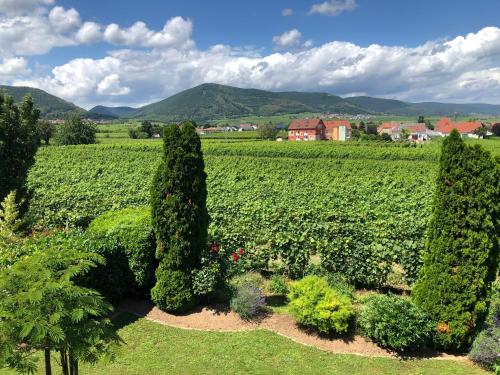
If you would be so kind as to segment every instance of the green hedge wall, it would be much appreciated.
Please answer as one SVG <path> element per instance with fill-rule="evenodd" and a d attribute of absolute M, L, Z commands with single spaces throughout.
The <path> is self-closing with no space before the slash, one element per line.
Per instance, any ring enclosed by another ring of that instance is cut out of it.
<path fill-rule="evenodd" d="M 134 281 L 139 290 L 140 294 L 148 293 L 155 281 L 155 271 L 157 264 L 155 257 L 155 250 L 156 248 L 154 236 L 152 229 L 150 209 L 145 208 L 128 208 L 121 210 L 108 212 L 96 218 L 90 225 L 88 229 L 89 233 L 104 237 L 117 243 L 124 253 L 127 260 L 128 266 L 132 273 Z"/>

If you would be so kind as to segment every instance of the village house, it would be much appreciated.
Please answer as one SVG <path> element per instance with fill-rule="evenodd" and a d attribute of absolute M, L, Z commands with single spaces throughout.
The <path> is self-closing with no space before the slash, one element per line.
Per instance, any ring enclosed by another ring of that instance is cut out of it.
<path fill-rule="evenodd" d="M 325 133 L 326 139 L 337 141 L 345 141 L 350 139 L 351 135 L 351 126 L 348 120 L 331 120 L 329 121 L 324 121 L 325 128 Z"/>
<path fill-rule="evenodd" d="M 240 124 L 239 127 L 239 131 L 250 131 L 257 130 L 258 126 L 253 124 Z"/>
<path fill-rule="evenodd" d="M 390 135 L 393 140 L 400 140 L 403 138 L 403 134 L 406 133 L 407 139 L 419 143 L 427 141 L 432 137 L 440 136 L 440 134 L 427 128 L 424 123 L 405 123 L 387 122 L 382 124 L 377 128 L 378 134 L 386 134 Z"/>
<path fill-rule="evenodd" d="M 474 138 L 478 138 L 474 131 L 482 126 L 481 122 L 476 121 L 472 122 L 453 123 L 450 118 L 443 118 L 436 124 L 435 129 L 438 132 L 443 136 L 447 136 L 453 129 L 457 129 L 458 132 L 463 136 Z"/>
<path fill-rule="evenodd" d="M 288 129 L 288 139 L 291 141 L 298 141 L 302 140 L 307 141 L 322 140 L 326 139 L 325 126 L 324 122 L 318 118 L 312 119 L 301 119 L 293 120 L 290 125 Z"/>

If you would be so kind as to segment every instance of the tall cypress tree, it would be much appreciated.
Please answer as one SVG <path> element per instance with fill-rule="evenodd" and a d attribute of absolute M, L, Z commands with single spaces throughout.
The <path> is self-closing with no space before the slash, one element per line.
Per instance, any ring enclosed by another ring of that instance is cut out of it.
<path fill-rule="evenodd" d="M 496 276 L 498 264 L 499 171 L 498 166 L 488 153 L 478 146 L 471 147 L 465 144 L 455 129 L 443 143 L 432 216 L 428 228 L 428 241 L 424 257 L 424 263 L 413 291 L 414 300 L 436 323 L 435 341 L 437 345 L 446 348 L 463 350 L 470 345 L 486 314 L 491 283 Z"/>
<path fill-rule="evenodd" d="M 207 244 L 207 233 L 209 218 L 206 206 L 207 191 L 206 186 L 206 177 L 200 139 L 196 133 L 193 123 L 187 122 L 180 126 L 174 125 L 165 130 L 163 138 L 164 142 L 162 161 L 154 178 L 151 195 L 153 226 L 157 240 L 157 256 L 160 262 L 156 272 L 157 283 L 152 290 L 152 299 L 161 308 L 168 311 L 179 312 L 189 308 L 195 303 L 195 297 L 193 293 L 191 275 L 193 270 L 200 266 L 201 253 Z"/>

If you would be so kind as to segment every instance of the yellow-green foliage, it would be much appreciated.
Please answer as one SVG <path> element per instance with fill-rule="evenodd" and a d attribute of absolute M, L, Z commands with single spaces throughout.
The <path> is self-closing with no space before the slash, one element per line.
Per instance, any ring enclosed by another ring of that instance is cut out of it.
<path fill-rule="evenodd" d="M 0 206 L 0 236 L 5 238 L 13 236 L 15 232 L 19 229 L 20 224 L 18 207 L 16 203 L 16 191 L 11 191 L 6 197 Z"/>
<path fill-rule="evenodd" d="M 154 237 L 151 219 L 151 214 L 149 208 L 128 208 L 118 211 L 110 211 L 96 218 L 89 226 L 89 232 L 115 240 L 117 244 L 121 247 L 128 261 L 129 267 L 133 274 L 138 287 L 148 290 L 154 285 L 154 273 L 156 266 L 155 253 L 156 243 Z"/>
<path fill-rule="evenodd" d="M 346 332 L 349 327 L 349 322 L 354 313 L 352 302 L 347 296 L 341 294 L 329 287 L 326 279 L 316 276 L 307 276 L 302 280 L 292 283 L 288 297 L 290 298 L 289 310 L 296 320 L 300 324 L 314 328 L 324 333 L 334 332 L 341 333 Z"/>

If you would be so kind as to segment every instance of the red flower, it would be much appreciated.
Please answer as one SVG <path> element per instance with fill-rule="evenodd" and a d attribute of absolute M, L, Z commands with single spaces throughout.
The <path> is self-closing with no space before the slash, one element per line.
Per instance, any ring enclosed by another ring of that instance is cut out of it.
<path fill-rule="evenodd" d="M 215 242 L 214 241 L 211 245 L 211 252 L 214 253 L 218 253 L 219 251 L 219 245 Z"/>
<path fill-rule="evenodd" d="M 239 255 L 237 253 L 233 252 L 232 255 L 234 261 L 238 261 L 239 257 Z"/>
<path fill-rule="evenodd" d="M 245 254 L 245 250 L 243 248 L 239 248 L 239 255 L 241 256 Z"/>

